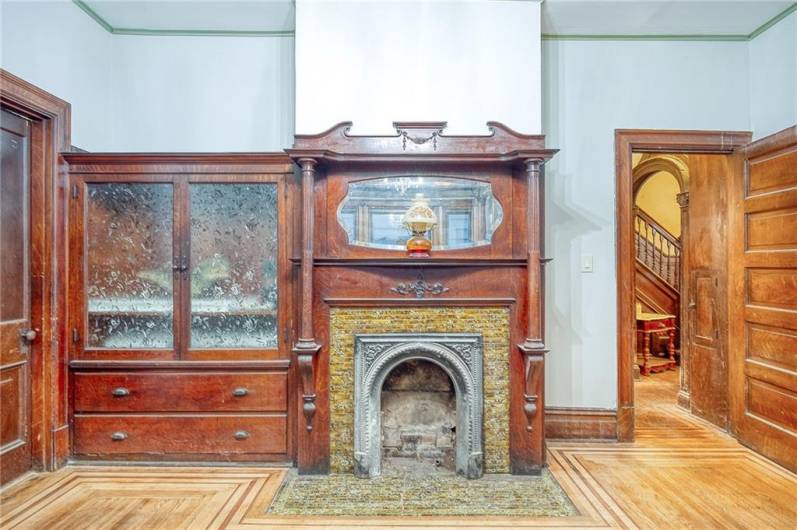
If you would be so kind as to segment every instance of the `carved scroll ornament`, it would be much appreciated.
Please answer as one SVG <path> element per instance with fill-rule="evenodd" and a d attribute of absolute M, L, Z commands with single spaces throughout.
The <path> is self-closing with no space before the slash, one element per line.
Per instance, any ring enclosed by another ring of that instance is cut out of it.
<path fill-rule="evenodd" d="M 397 294 L 404 295 L 414 294 L 416 298 L 424 298 L 427 292 L 434 295 L 439 295 L 449 291 L 449 288 L 445 287 L 441 282 L 431 284 L 425 281 L 422 274 L 419 274 L 418 278 L 414 281 L 409 283 L 399 283 L 397 286 L 390 288 L 390 291 Z"/>

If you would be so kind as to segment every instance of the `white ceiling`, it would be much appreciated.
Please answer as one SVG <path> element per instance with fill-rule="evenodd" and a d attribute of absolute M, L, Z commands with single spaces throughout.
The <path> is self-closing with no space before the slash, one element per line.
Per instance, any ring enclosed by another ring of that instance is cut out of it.
<path fill-rule="evenodd" d="M 125 28 L 155 30 L 206 30 L 229 31 L 292 31 L 294 27 L 294 3 L 290 0 L 83 0 L 92 10 L 114 28 Z"/>
<path fill-rule="evenodd" d="M 747 35 L 792 5 L 794 0 L 544 0 L 542 8 L 543 33 L 558 35 Z M 114 28 L 127 28 L 157 30 L 283 31 L 293 30 L 294 3 L 290 0 L 83 0 L 87 5 Z M 369 0 L 375 2 L 389 0 Z"/>
<path fill-rule="evenodd" d="M 748 35 L 771 19 L 791 6 L 794 1 L 760 0 L 617 0 L 612 1 L 598 0 L 545 0 L 542 9 L 543 33 L 562 35 L 725 35 Z"/>

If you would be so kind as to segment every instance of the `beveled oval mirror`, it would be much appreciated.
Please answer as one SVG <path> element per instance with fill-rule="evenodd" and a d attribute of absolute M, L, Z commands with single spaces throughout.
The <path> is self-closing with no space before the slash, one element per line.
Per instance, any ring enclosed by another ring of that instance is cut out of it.
<path fill-rule="evenodd" d="M 502 207 L 493 194 L 490 183 L 476 180 L 439 176 L 417 176 L 409 175 L 350 182 L 346 197 L 342 200 L 337 213 L 338 221 L 347 233 L 349 244 L 373 248 L 403 250 L 411 232 L 402 225 L 402 218 L 413 202 L 421 198 L 431 207 L 437 218 L 437 224 L 431 231 L 430 237 L 435 250 L 459 249 L 490 245 L 493 235 L 503 220 Z"/>

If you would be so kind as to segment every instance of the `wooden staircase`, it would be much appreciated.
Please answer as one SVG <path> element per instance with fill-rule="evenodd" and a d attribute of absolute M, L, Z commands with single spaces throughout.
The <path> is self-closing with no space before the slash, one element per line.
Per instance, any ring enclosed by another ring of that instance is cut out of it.
<path fill-rule="evenodd" d="M 680 240 L 658 224 L 652 217 L 637 206 L 635 221 L 636 243 L 636 256 L 637 262 L 642 264 L 668 286 L 677 292 L 680 287 L 680 261 L 681 249 Z"/>
<path fill-rule="evenodd" d="M 636 300 L 646 312 L 670 314 L 676 316 L 676 325 L 680 330 L 680 295 L 681 273 L 680 269 L 681 247 L 680 240 L 661 226 L 647 213 L 637 207 L 635 219 L 636 247 Z"/>

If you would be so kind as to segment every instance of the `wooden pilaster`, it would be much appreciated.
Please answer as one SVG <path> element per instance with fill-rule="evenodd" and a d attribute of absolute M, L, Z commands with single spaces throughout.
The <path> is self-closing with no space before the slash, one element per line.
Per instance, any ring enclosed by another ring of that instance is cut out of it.
<path fill-rule="evenodd" d="M 315 471 L 313 463 L 313 424 L 316 411 L 316 369 L 317 355 L 321 347 L 315 340 L 313 328 L 313 266 L 314 252 L 313 248 L 314 234 L 314 202 L 313 193 L 317 161 L 312 158 L 302 158 L 298 161 L 301 168 L 302 194 L 302 244 L 301 267 L 300 325 L 298 339 L 293 348 L 297 363 L 301 382 L 301 409 L 303 421 L 298 430 L 297 465 L 300 473 L 311 473 Z"/>
<path fill-rule="evenodd" d="M 535 436 L 530 433 L 543 429 L 544 403 L 544 360 L 545 354 L 543 314 L 544 303 L 542 273 L 545 260 L 541 257 L 543 228 L 542 224 L 542 182 L 541 171 L 543 159 L 528 159 L 526 165 L 528 204 L 527 212 L 528 240 L 527 279 L 527 329 L 525 341 L 518 346 L 523 356 L 524 376 L 523 410 L 526 417 L 526 426 L 532 446 L 526 462 L 513 462 L 514 473 L 538 473 L 545 461 L 545 445 L 544 436 Z"/>

